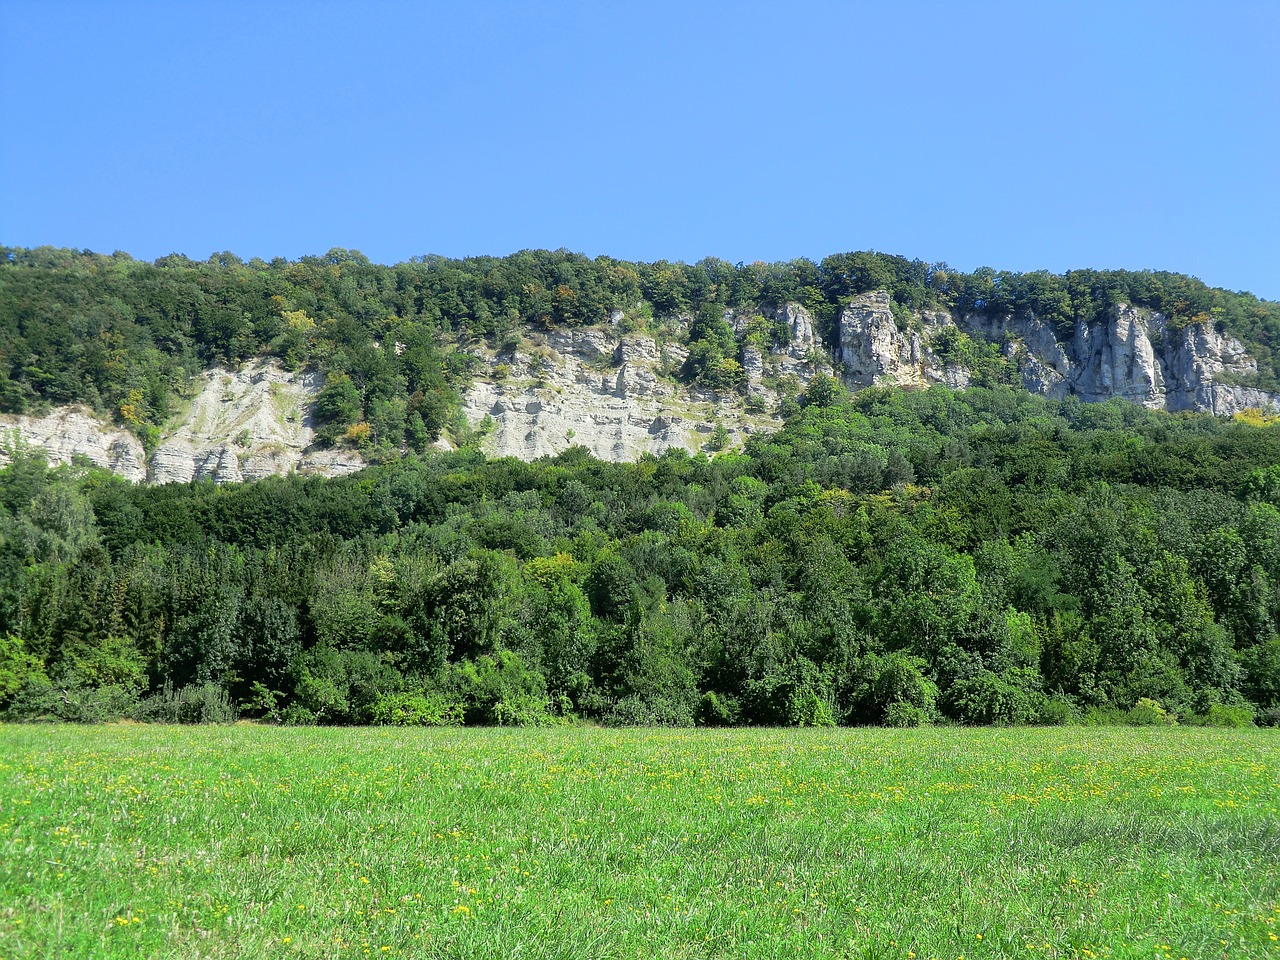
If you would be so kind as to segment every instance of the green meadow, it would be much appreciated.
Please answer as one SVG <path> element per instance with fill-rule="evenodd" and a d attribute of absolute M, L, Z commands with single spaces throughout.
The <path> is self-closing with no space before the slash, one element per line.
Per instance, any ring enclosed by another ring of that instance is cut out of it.
<path fill-rule="evenodd" d="M 1280 738 L 1276 731 L 1145 728 L 716 730 L 279 728 L 263 726 L 191 727 L 121 726 L 0 726 L 0 958 L 393 957 L 855 957 L 859 958 L 1110 957 L 1280 957 Z"/>

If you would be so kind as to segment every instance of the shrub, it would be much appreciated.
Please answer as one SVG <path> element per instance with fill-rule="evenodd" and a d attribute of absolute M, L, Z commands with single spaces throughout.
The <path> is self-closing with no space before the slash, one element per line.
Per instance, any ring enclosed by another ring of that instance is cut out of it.
<path fill-rule="evenodd" d="M 1177 724 L 1177 719 L 1166 711 L 1160 703 L 1150 698 L 1144 698 L 1138 700 L 1136 704 L 1127 712 L 1127 720 L 1130 725 L 1137 726 L 1152 726 L 1173 725 Z"/>
<path fill-rule="evenodd" d="M 545 696 L 529 694 L 517 694 L 494 703 L 492 710 L 492 721 L 500 726 L 536 727 L 555 725 L 563 720 L 551 712 L 551 704 Z"/>
<path fill-rule="evenodd" d="M 831 727 L 836 725 L 833 708 L 829 702 L 807 685 L 793 690 L 788 699 L 788 720 L 791 725 L 803 727 Z"/>
<path fill-rule="evenodd" d="M 541 674 L 528 668 L 520 657 L 512 651 L 502 650 L 493 655 L 481 655 L 474 660 L 457 663 L 445 679 L 446 689 L 462 707 L 464 721 L 471 724 L 524 725 L 546 725 L 554 721 L 550 713 L 545 680 Z"/>
<path fill-rule="evenodd" d="M 884 716 L 884 725 L 888 727 L 901 728 L 921 727 L 929 724 L 930 718 L 926 711 L 914 704 L 903 701 L 895 701 L 886 708 Z"/>
<path fill-rule="evenodd" d="M 1214 703 L 1210 705 L 1206 711 L 1191 717 L 1190 721 L 1196 725 L 1223 728 L 1241 728 L 1253 726 L 1254 722 L 1253 710 L 1246 706 Z"/>
<path fill-rule="evenodd" d="M 64 721 L 84 723 L 96 723 L 123 719 L 131 715 L 138 705 L 136 693 L 130 689 L 113 685 L 92 687 L 78 685 L 56 686 L 42 675 L 30 677 L 14 697 L 6 712 L 7 719 L 18 721 Z"/>
<path fill-rule="evenodd" d="M 642 726 L 689 727 L 694 725 L 694 714 L 689 701 L 683 697 L 648 696 L 643 698 L 634 694 L 622 698 L 604 711 L 603 722 L 613 726 Z"/>
<path fill-rule="evenodd" d="M 405 692 L 381 696 L 373 703 L 371 711 L 372 720 L 375 724 L 398 726 L 460 726 L 463 718 L 463 708 L 460 703 L 449 700 L 442 695 Z"/>
<path fill-rule="evenodd" d="M 957 681 L 948 691 L 946 701 L 950 713 L 963 722 L 993 725 L 1013 725 L 1031 722 L 1036 713 L 1031 693 L 1001 676 L 984 669 L 973 677 Z"/>
<path fill-rule="evenodd" d="M 1068 725 L 1077 721 L 1077 711 L 1071 702 L 1063 697 L 1055 696 L 1041 700 L 1032 723 L 1039 725 L 1053 726 Z"/>
<path fill-rule="evenodd" d="M 151 722 L 196 724 L 219 723 L 230 723 L 238 719 L 238 711 L 223 688 L 213 683 L 187 685 L 175 691 L 171 683 L 166 682 L 162 690 L 140 702 L 132 712 L 133 719 Z"/>
<path fill-rule="evenodd" d="M 317 724 L 318 719 L 315 713 L 301 703 L 294 703 L 285 708 L 282 714 L 282 722 L 289 726 L 312 726 Z"/>
<path fill-rule="evenodd" d="M 927 663 L 921 658 L 893 652 L 877 663 L 873 661 L 871 668 L 874 672 L 874 679 L 870 686 L 870 700 L 866 714 L 868 719 L 880 719 L 886 724 L 892 726 L 902 725 L 915 726 L 930 722 L 935 718 L 938 686 L 922 672 Z M 899 705 L 914 708 L 908 712 L 898 708 L 895 712 L 896 719 L 916 716 L 917 712 L 923 719 L 918 723 L 901 724 L 890 720 L 889 712 Z"/>
<path fill-rule="evenodd" d="M 698 710 L 697 720 L 700 725 L 709 726 L 732 726 L 739 722 L 741 712 L 741 706 L 737 698 L 729 695 L 719 694 L 713 691 L 706 691 L 700 700 Z"/>

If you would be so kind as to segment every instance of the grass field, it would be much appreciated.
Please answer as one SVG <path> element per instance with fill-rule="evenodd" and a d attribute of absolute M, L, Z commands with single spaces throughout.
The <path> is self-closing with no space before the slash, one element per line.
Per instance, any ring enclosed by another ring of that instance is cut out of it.
<path fill-rule="evenodd" d="M 559 729 L 551 731 L 0 726 L 0 957 L 581 957 L 1187 957 L 1280 957 L 1280 736 L 1276 732 L 1157 729 L 666 731 Z"/>

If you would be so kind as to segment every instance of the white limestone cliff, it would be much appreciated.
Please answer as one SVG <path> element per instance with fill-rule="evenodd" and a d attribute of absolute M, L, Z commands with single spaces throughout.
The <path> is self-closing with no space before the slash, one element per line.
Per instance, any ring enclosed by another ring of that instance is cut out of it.
<path fill-rule="evenodd" d="M 670 339 L 619 331 L 618 325 L 536 333 L 507 355 L 472 347 L 482 369 L 463 399 L 466 419 L 483 433 L 482 446 L 488 454 L 533 459 L 582 445 L 603 460 L 622 461 L 675 448 L 703 451 L 722 426 L 731 447 L 752 434 L 778 428 L 777 408 L 785 392 L 800 389 L 817 373 L 837 373 L 851 389 L 884 382 L 917 388 L 937 383 L 963 388 L 971 382 L 972 370 L 942 360 L 941 338 L 961 335 L 998 344 L 1028 391 L 1056 398 L 1074 395 L 1090 401 L 1121 397 L 1149 407 L 1230 415 L 1249 407 L 1280 412 L 1280 395 L 1256 387 L 1257 364 L 1239 341 L 1208 324 L 1173 326 L 1160 314 L 1121 304 L 1100 322 L 1079 323 L 1063 338 L 1037 316 L 978 313 L 958 317 L 939 309 L 895 317 L 888 292 L 873 291 L 852 299 L 836 317 L 830 355 L 808 310 L 792 302 L 762 313 L 786 332 L 785 343 L 770 347 L 750 338 L 739 341 L 745 388 L 723 395 L 685 383 L 678 375 L 688 358 L 678 323 L 668 328 Z M 0 416 L 0 464 L 15 443 L 43 448 L 55 464 L 81 456 L 132 481 L 181 482 L 207 477 L 223 483 L 291 472 L 339 475 L 365 466 L 357 452 L 317 447 L 311 409 L 323 379 L 311 371 L 289 372 L 273 361 L 257 361 L 237 370 L 217 369 L 203 373 L 184 408 L 169 422 L 149 459 L 137 438 L 80 407 L 59 408 L 39 416 Z M 727 314 L 726 319 L 743 339 L 755 314 Z"/>
<path fill-rule="evenodd" d="M 366 465 L 354 452 L 314 448 L 315 432 L 310 409 L 323 381 L 317 373 L 284 371 L 275 361 L 256 361 L 236 370 L 218 368 L 204 372 L 187 407 L 170 421 L 149 459 L 140 441 L 127 431 L 103 421 L 84 407 L 57 408 L 42 417 L 0 415 L 0 432 L 10 444 L 16 442 L 44 450 L 51 464 L 68 463 L 79 455 L 132 481 L 183 482 L 206 477 L 224 483 L 292 472 L 338 475 L 353 472 Z M 0 448 L 0 462 L 7 462 L 8 454 Z"/>

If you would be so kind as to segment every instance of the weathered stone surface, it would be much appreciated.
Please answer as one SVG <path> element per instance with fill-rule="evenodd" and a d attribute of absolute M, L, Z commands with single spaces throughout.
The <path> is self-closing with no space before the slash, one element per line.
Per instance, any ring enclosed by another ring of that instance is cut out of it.
<path fill-rule="evenodd" d="M 1163 407 L 1165 400 L 1165 376 L 1149 336 L 1146 320 L 1131 308 L 1123 305 L 1105 324 L 1077 323 L 1071 349 L 1070 392 L 1088 401 L 1098 401 L 1118 396 L 1149 407 Z"/>
<path fill-rule="evenodd" d="M 317 372 L 288 372 L 272 361 L 257 361 L 237 370 L 213 369 L 203 374 L 201 387 L 182 416 L 174 421 L 151 456 L 150 477 L 156 483 L 183 482 L 207 477 L 219 482 L 231 482 L 293 471 L 332 474 L 350 473 L 365 465 L 353 451 L 311 451 L 315 436 L 311 406 L 324 381 Z"/>
<path fill-rule="evenodd" d="M 603 460 L 628 460 L 674 448 L 702 450 L 718 421 L 728 429 L 731 444 L 780 424 L 772 414 L 784 377 L 806 384 L 815 374 L 833 370 L 812 317 L 801 305 L 790 303 L 764 313 L 788 327 L 791 342 L 768 351 L 744 343 L 741 355 L 746 381 L 745 395 L 684 386 L 670 378 L 688 359 L 687 347 L 609 328 L 564 330 L 532 335 L 524 348 L 495 357 L 479 347 L 468 348 L 482 363 L 482 374 L 465 397 L 464 412 L 473 425 L 492 421 L 484 446 L 489 453 L 531 459 L 581 445 Z M 1067 340 L 1035 316 L 981 313 L 955 317 L 945 310 L 920 311 L 900 330 L 884 290 L 853 298 L 836 321 L 835 369 L 851 388 L 877 383 L 969 385 L 972 371 L 942 361 L 930 346 L 952 327 L 976 339 L 1000 343 L 1029 391 L 1057 398 L 1074 395 L 1093 401 L 1118 396 L 1152 407 L 1230 415 L 1248 407 L 1280 411 L 1280 396 L 1252 386 L 1258 367 L 1239 341 L 1204 323 L 1173 329 L 1162 315 L 1122 305 L 1102 322 L 1078 323 Z M 81 455 L 134 481 L 183 482 L 206 476 L 223 482 L 291 472 L 345 474 L 365 465 L 354 451 L 315 449 L 310 409 L 322 382 L 315 372 L 291 373 L 262 360 L 238 370 L 208 370 L 186 411 L 172 421 L 148 464 L 137 438 L 75 406 L 38 417 L 0 416 L 0 435 L 45 449 L 55 464 Z M 754 312 L 725 316 L 741 332 Z"/>
<path fill-rule="evenodd" d="M 1219 415 L 1230 415 L 1247 408 L 1277 410 L 1277 396 L 1243 384 L 1257 376 L 1257 365 L 1238 340 L 1220 333 L 1211 324 L 1198 324 L 1164 332 L 1167 360 L 1166 405 L 1169 410 L 1204 410 Z"/>
<path fill-rule="evenodd" d="M 43 449 L 50 464 L 70 463 L 77 456 L 85 457 L 97 466 L 107 468 L 133 482 L 144 480 L 146 476 L 145 453 L 141 443 L 129 432 L 99 420 L 86 407 L 71 406 L 58 408 L 43 416 L 0 415 L 0 465 L 10 461 L 10 449 L 14 444 Z"/>
<path fill-rule="evenodd" d="M 790 342 L 784 347 L 776 348 L 774 352 L 799 361 L 805 360 L 813 354 L 821 351 L 821 343 L 816 333 L 812 317 L 804 307 L 795 303 L 786 303 L 772 313 L 771 318 L 786 325 L 790 333 Z"/>
<path fill-rule="evenodd" d="M 1170 330 L 1163 315 L 1120 304 L 1104 322 L 1077 323 L 1069 340 L 1060 340 L 1049 325 L 1031 315 L 977 313 L 957 318 L 942 310 L 917 313 L 918 329 L 898 330 L 886 291 L 874 291 L 853 299 L 839 316 L 837 358 L 844 381 L 854 388 L 876 383 L 915 385 L 942 383 L 959 388 L 971 383 L 970 372 L 959 366 L 943 365 L 928 346 L 941 331 L 952 325 L 972 337 L 1005 343 L 1005 353 L 1017 362 L 1025 389 L 1058 399 L 1071 394 L 1093 402 L 1119 397 L 1153 408 L 1203 411 L 1225 416 L 1249 407 L 1280 411 L 1280 396 L 1251 385 L 1258 368 L 1241 343 L 1204 323 Z"/>
<path fill-rule="evenodd" d="M 312 372 L 291 373 L 268 361 L 259 361 L 238 370 L 213 369 L 202 375 L 199 388 L 184 412 L 171 421 L 148 463 L 142 444 L 131 433 L 100 420 L 83 407 L 61 407 L 42 417 L 0 416 L 0 431 L 33 447 L 43 448 L 52 463 L 68 462 L 79 455 L 136 483 L 149 479 L 155 483 L 184 482 L 207 477 L 219 482 L 232 482 L 297 471 L 335 475 L 353 472 L 366 464 L 352 451 L 312 449 L 314 430 L 310 410 L 323 378 Z M 0 461 L 8 456 L 0 449 Z"/>
<path fill-rule="evenodd" d="M 921 335 L 915 331 L 900 331 L 890 309 L 890 295 L 885 291 L 872 291 L 855 298 L 841 313 L 838 322 L 838 356 L 844 381 L 854 388 L 884 382 L 900 385 L 920 385 L 940 380 L 940 376 L 931 376 L 931 358 L 926 352 Z"/>
<path fill-rule="evenodd" d="M 482 446 L 493 455 L 532 459 L 558 453 L 574 445 L 584 446 L 599 458 L 614 461 L 633 460 L 648 452 L 658 455 L 674 447 L 697 452 L 705 443 L 716 419 L 724 421 L 733 443 L 739 442 L 753 420 L 742 415 L 742 399 L 683 390 L 664 374 L 679 369 L 689 355 L 683 345 L 658 343 L 651 337 L 594 330 L 548 332 L 545 343 L 556 352 L 548 360 L 534 364 L 525 354 L 486 360 L 491 369 L 504 362 L 512 373 L 502 380 L 479 379 L 465 396 L 464 412 L 471 423 L 481 425 L 487 416 L 492 426 Z M 519 379 L 513 371 L 529 368 L 536 376 Z M 754 420 L 773 423 L 766 416 Z"/>

